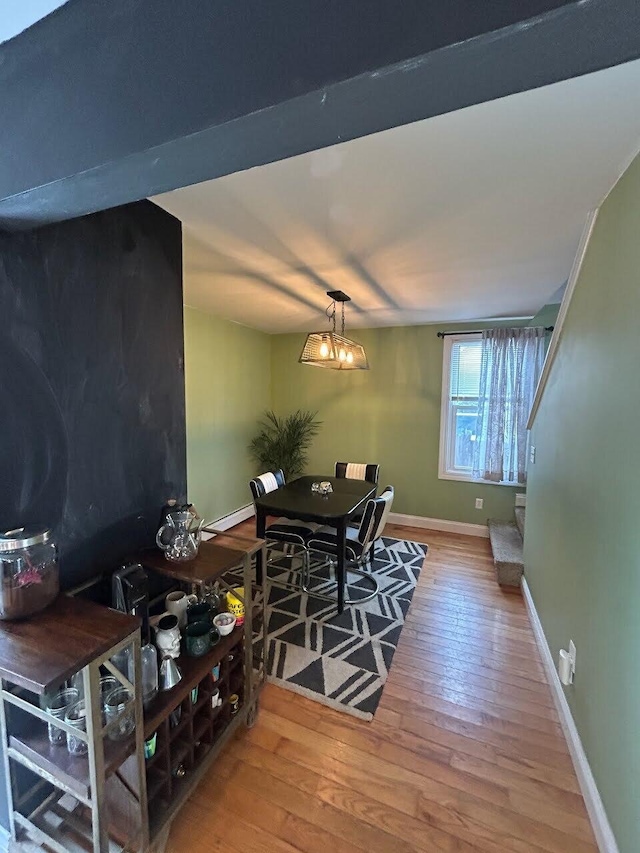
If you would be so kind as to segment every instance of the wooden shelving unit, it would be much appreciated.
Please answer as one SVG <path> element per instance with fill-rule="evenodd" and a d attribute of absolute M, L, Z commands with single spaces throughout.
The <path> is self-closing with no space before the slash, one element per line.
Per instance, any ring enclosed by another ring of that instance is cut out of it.
<path fill-rule="evenodd" d="M 251 558 L 264 547 L 264 541 L 217 531 L 213 541 L 201 543 L 196 560 L 178 564 L 168 562 L 160 552 L 142 555 L 141 563 L 193 589 L 215 581 L 228 590 L 233 589 L 228 573 L 242 565 L 245 594 L 245 618 L 243 627 L 237 627 L 202 658 L 182 656 L 177 660 L 183 679 L 173 688 L 159 695 L 145 711 L 144 738 L 157 734 L 155 755 L 146 762 L 146 775 L 149 817 L 149 836 L 153 850 L 161 850 L 171 821 L 223 747 L 241 725 L 252 725 L 257 713 L 259 693 L 266 676 L 265 662 L 254 655 L 254 636 L 260 631 L 262 635 L 261 650 L 266 649 L 266 623 L 264 607 L 252 608 L 253 596 Z M 234 693 L 239 696 L 238 712 L 233 714 L 228 698 Z M 212 708 L 211 697 L 217 688 L 223 703 L 218 707 Z M 215 682 L 211 671 L 220 663 L 220 677 Z M 191 699 L 191 693 L 197 687 L 199 692 L 194 703 Z"/>
<path fill-rule="evenodd" d="M 139 620 L 83 600 L 60 596 L 48 609 L 26 621 L 0 623 L 0 731 L 2 738 L 13 850 L 32 849 L 38 844 L 58 853 L 115 853 L 146 850 L 148 846 L 146 783 L 143 748 Z M 63 721 L 55 719 L 40 707 L 44 698 L 81 670 L 86 710 L 86 733 L 75 730 Z M 135 731 L 125 740 L 111 740 L 110 734 L 120 718 L 103 724 L 100 690 L 101 665 L 111 671 L 130 692 L 132 700 L 125 705 L 123 714 L 134 715 Z M 70 755 L 65 745 L 51 745 L 46 728 L 49 722 L 87 742 L 86 755 Z M 109 659 L 128 646 L 135 662 L 133 684 L 115 669 Z"/>
<path fill-rule="evenodd" d="M 246 609 L 244 622 L 201 658 L 179 657 L 182 679 L 173 689 L 159 694 L 142 714 L 139 620 L 78 598 L 60 596 L 48 609 L 26 621 L 0 623 L 0 733 L 3 743 L 13 849 L 31 852 L 39 846 L 58 853 L 132 853 L 162 849 L 171 821 L 220 750 L 241 724 L 252 725 L 257 713 L 260 690 L 265 679 L 265 663 L 254 651 L 254 634 L 262 633 L 261 649 L 267 648 L 264 606 L 253 608 L 252 557 L 264 548 L 264 541 L 217 532 L 214 541 L 202 543 L 198 557 L 189 563 L 171 564 L 159 553 L 141 555 L 143 565 L 167 575 L 191 588 L 217 581 L 224 588 L 235 591 L 229 572 L 241 566 Z M 63 721 L 56 720 L 40 707 L 46 695 L 56 690 L 81 670 L 87 711 L 86 756 L 69 755 L 65 745 L 53 746 L 48 741 L 47 723 L 53 721 L 58 728 L 81 735 Z M 115 675 L 134 697 L 122 713 L 134 715 L 136 726 L 131 736 L 121 742 L 108 739 L 112 724 L 103 724 L 99 680 L 102 666 Z M 115 669 L 110 659 L 129 645 L 136 669 L 133 684 Z M 144 758 L 144 741 L 157 732 L 155 755 L 146 762 Z M 210 704 L 215 689 L 223 701 L 218 708 Z M 238 711 L 232 709 L 228 698 L 235 693 L 239 698 Z M 214 680 L 212 669 L 220 664 L 219 678 Z"/>

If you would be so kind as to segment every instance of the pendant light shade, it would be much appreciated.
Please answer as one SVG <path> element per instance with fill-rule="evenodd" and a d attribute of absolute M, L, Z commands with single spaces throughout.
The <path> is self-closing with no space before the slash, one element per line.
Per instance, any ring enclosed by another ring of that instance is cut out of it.
<path fill-rule="evenodd" d="M 300 363 L 331 369 L 344 370 L 369 370 L 368 360 L 363 346 L 344 335 L 344 303 L 351 299 L 340 291 L 331 291 L 326 294 L 333 300 L 327 311 L 328 316 L 332 319 L 333 329 L 324 331 L 312 332 L 308 334 L 299 360 Z M 336 302 L 342 303 L 342 334 L 336 331 Z"/>

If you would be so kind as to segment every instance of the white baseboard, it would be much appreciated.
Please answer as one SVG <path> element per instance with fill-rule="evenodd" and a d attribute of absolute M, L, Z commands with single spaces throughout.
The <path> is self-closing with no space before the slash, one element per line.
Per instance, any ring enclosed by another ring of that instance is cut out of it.
<path fill-rule="evenodd" d="M 391 512 L 389 516 L 389 523 L 425 529 L 436 530 L 486 538 L 489 536 L 487 525 L 457 522 L 449 520 L 402 514 Z M 254 516 L 255 512 L 253 504 L 249 504 L 231 513 L 205 525 L 207 527 L 213 527 L 219 530 L 226 530 Z M 202 536 L 203 540 L 210 539 L 212 534 L 204 532 Z"/>
<path fill-rule="evenodd" d="M 455 521 L 417 516 L 391 512 L 388 517 L 389 523 L 425 529 L 435 530 L 485 538 L 489 537 L 488 527 L 482 524 L 464 523 Z"/>
<path fill-rule="evenodd" d="M 227 530 L 240 523 L 254 516 L 255 512 L 253 504 L 249 504 L 242 507 L 237 510 L 211 522 L 207 522 L 206 527 L 213 527 L 219 530 L 223 531 Z M 204 531 L 201 538 L 206 541 L 213 535 Z"/>
<path fill-rule="evenodd" d="M 620 853 L 594 778 L 568 703 L 529 588 L 526 580 L 523 576 L 521 586 L 528 614 L 551 688 L 554 701 L 568 746 L 600 853 Z"/>

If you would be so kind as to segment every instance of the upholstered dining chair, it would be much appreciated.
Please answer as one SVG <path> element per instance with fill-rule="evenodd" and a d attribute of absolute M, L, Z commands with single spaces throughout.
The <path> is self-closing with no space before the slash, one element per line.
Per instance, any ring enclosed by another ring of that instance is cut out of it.
<path fill-rule="evenodd" d="M 353 599 L 345 598 L 345 604 L 359 604 L 373 599 L 379 593 L 379 584 L 374 574 L 373 553 L 374 544 L 381 536 L 393 503 L 394 491 L 393 486 L 387 486 L 379 497 L 371 499 L 367 502 L 360 525 L 356 527 L 347 527 L 345 553 L 348 564 L 345 568 L 345 578 L 348 573 L 356 574 L 366 579 L 373 589 L 367 594 Z M 335 558 L 337 554 L 337 531 L 333 528 L 324 526 L 317 529 L 306 542 L 310 552 L 323 554 Z M 310 567 L 307 576 L 303 583 L 303 589 L 315 597 L 331 601 L 337 600 L 333 596 L 311 589 L 312 571 Z M 365 570 L 368 561 L 370 570 Z"/>
<path fill-rule="evenodd" d="M 268 550 L 272 545 L 281 544 L 293 546 L 294 550 L 290 552 L 285 551 L 279 555 L 278 560 L 285 559 L 293 561 L 299 551 L 302 557 L 302 567 L 300 571 L 291 570 L 291 574 L 300 574 L 300 580 L 298 585 L 279 580 L 271 581 L 286 588 L 298 590 L 304 584 L 309 565 L 309 552 L 306 544 L 308 539 L 319 525 L 294 519 L 279 518 L 274 522 L 268 525 L 265 530 L 265 538 Z M 254 503 L 256 499 L 285 485 L 285 477 L 282 468 L 272 472 L 267 472 L 252 479 L 249 484 Z M 267 566 L 275 563 L 274 559 L 267 559 Z"/>
<path fill-rule="evenodd" d="M 370 463 L 335 462 L 335 477 L 364 480 L 378 486 L 380 464 Z M 358 513 L 352 519 L 352 524 L 360 523 L 363 513 Z"/>
<path fill-rule="evenodd" d="M 365 463 L 335 462 L 335 478 L 346 478 L 363 480 L 376 485 L 378 484 L 380 466 L 377 464 Z"/>

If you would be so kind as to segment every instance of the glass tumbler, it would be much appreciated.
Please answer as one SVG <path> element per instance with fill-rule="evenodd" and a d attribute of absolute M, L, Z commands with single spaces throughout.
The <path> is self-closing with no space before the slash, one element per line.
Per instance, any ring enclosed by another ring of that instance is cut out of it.
<path fill-rule="evenodd" d="M 60 691 L 54 696 L 46 707 L 46 711 L 57 719 L 64 720 L 68 708 L 79 701 L 79 691 L 74 688 L 67 688 Z M 65 743 L 66 737 L 66 732 L 62 729 L 57 727 L 52 723 L 48 723 L 48 734 L 49 742 L 53 745 L 61 745 Z"/>

